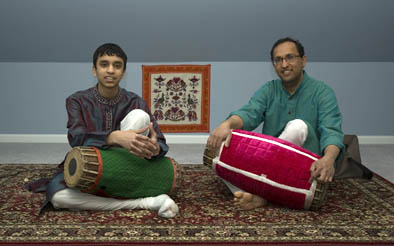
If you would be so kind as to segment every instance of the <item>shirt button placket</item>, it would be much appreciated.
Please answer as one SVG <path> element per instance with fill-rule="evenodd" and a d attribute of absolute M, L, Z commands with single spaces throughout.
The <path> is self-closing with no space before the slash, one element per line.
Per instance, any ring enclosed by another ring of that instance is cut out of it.
<path fill-rule="evenodd" d="M 294 119 L 295 115 L 294 99 L 293 101 L 291 95 L 288 99 L 288 106 L 289 104 L 288 111 L 288 117 L 289 121 Z"/>
<path fill-rule="evenodd" d="M 106 130 L 109 131 L 112 129 L 112 112 L 110 109 L 106 111 Z"/>

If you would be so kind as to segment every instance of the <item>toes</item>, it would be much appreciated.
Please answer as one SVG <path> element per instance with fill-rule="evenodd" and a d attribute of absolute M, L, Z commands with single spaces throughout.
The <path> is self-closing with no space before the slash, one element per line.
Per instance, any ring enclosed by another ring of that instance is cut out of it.
<path fill-rule="evenodd" d="M 235 192 L 234 195 L 234 204 L 244 210 L 250 210 L 258 207 L 265 206 L 267 203 L 267 201 L 257 196 L 247 192 Z"/>
<path fill-rule="evenodd" d="M 251 203 L 253 199 L 253 195 L 249 193 L 245 192 L 243 195 L 243 198 L 244 202 L 249 203 L 250 201 Z"/>
<path fill-rule="evenodd" d="M 240 199 L 243 197 L 244 192 L 239 191 L 235 191 L 237 192 L 234 192 L 234 197 Z"/>
<path fill-rule="evenodd" d="M 156 210 L 160 209 L 167 199 L 171 199 L 168 195 L 164 194 L 152 198 L 152 204 L 150 204 L 150 209 L 155 210 Z"/>
<path fill-rule="evenodd" d="M 158 212 L 158 215 L 165 218 L 170 218 L 174 217 L 178 214 L 179 210 L 179 209 L 176 203 L 170 198 L 166 200 L 160 208 Z"/>

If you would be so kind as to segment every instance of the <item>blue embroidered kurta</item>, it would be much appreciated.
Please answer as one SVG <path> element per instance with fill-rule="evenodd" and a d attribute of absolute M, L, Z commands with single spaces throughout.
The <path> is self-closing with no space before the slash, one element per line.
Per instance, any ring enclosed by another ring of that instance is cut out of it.
<path fill-rule="evenodd" d="M 93 146 L 101 148 L 107 148 L 106 141 L 108 134 L 115 130 L 120 130 L 120 121 L 132 110 L 137 109 L 141 109 L 148 113 L 154 128 L 158 136 L 158 142 L 161 148 L 159 156 L 164 156 L 168 150 L 165 139 L 156 121 L 152 115 L 144 100 L 136 94 L 121 88 L 118 94 L 115 98 L 110 100 L 100 95 L 96 87 L 82 91 L 78 91 L 66 99 L 66 105 L 68 116 L 67 129 L 68 127 L 68 140 L 71 147 L 78 146 Z"/>

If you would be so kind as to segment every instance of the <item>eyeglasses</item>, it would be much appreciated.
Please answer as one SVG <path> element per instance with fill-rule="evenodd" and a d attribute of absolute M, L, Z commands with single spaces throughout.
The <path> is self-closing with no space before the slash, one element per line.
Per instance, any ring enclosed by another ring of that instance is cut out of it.
<path fill-rule="evenodd" d="M 283 62 L 284 59 L 287 63 L 291 63 L 294 62 L 297 57 L 302 57 L 299 55 L 288 54 L 283 58 L 284 57 L 279 57 L 279 56 L 274 58 L 273 61 L 274 65 L 281 65 Z"/>

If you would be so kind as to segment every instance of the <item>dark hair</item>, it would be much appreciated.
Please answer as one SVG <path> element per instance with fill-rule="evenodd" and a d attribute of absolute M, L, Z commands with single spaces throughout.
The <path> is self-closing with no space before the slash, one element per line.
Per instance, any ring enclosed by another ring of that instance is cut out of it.
<path fill-rule="evenodd" d="M 304 48 L 301 43 L 297 40 L 293 39 L 289 37 L 285 37 L 287 38 L 283 38 L 276 41 L 272 48 L 270 53 L 271 57 L 271 61 L 273 62 L 273 53 L 275 48 L 280 44 L 281 44 L 285 42 L 291 42 L 295 44 L 299 54 L 302 58 L 305 54 L 304 51 Z"/>
<path fill-rule="evenodd" d="M 103 56 L 104 55 L 112 56 L 115 55 L 121 58 L 123 58 L 122 59 L 124 63 L 124 70 L 126 70 L 127 56 L 126 54 L 119 45 L 112 43 L 106 43 L 98 47 L 94 53 L 93 58 L 93 64 L 95 68 L 97 68 L 96 64 L 99 57 Z"/>

